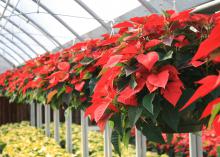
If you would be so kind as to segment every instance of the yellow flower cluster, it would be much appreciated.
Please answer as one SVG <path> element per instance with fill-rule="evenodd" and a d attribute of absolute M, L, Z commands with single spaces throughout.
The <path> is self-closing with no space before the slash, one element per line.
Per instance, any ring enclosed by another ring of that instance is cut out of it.
<path fill-rule="evenodd" d="M 0 141 L 1 141 L 6 144 L 6 146 L 3 151 L 2 156 L 5 157 L 57 157 L 69 157 L 73 156 L 65 152 L 65 150 L 60 147 L 52 138 L 49 138 L 44 135 L 42 130 L 31 127 L 27 122 L 23 122 L 19 124 L 18 123 L 14 124 L 12 124 L 4 125 L 0 127 Z"/>
<path fill-rule="evenodd" d="M 65 149 L 61 148 L 65 146 L 65 125 L 61 123 L 60 132 L 61 142 L 60 142 L 61 147 L 56 143 L 53 138 L 49 138 L 44 135 L 44 131 L 41 129 L 36 129 L 35 127 L 31 127 L 28 122 L 19 123 L 4 125 L 0 127 L 0 142 L 6 143 L 6 147 L 3 150 L 2 157 L 81 157 L 81 126 L 73 124 L 71 129 L 73 130 L 72 134 L 73 154 L 69 154 L 65 152 Z M 89 153 L 90 157 L 104 157 L 103 147 L 104 143 L 102 134 L 96 131 L 89 131 Z M 135 156 L 135 151 L 134 146 L 130 145 L 126 148 L 122 147 L 122 157 L 131 157 Z M 147 157 L 159 157 L 159 155 L 151 152 L 147 152 Z M 114 150 L 113 151 L 113 157 L 118 157 Z M 53 133 L 53 126 L 51 123 L 51 133 Z M 164 155 L 160 157 L 168 157 Z M 53 137 L 53 134 L 50 136 Z M 1 157 L 1 153 L 0 156 Z"/>

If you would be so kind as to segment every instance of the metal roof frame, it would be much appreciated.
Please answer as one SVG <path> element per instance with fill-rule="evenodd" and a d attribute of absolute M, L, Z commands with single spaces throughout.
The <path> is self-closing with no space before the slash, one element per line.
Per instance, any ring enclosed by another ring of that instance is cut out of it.
<path fill-rule="evenodd" d="M 16 58 L 8 52 L 6 51 L 1 47 L 0 48 L 0 49 L 11 57 L 19 64 L 20 64 L 22 63 L 18 61 L 17 58 Z"/>
<path fill-rule="evenodd" d="M 0 34 L 0 36 L 1 36 L 11 43 L 15 46 L 20 50 L 22 51 L 20 52 L 22 52 L 30 58 L 31 59 L 32 58 L 34 57 L 32 57 L 22 48 L 16 43 L 12 40 L 6 36 L 2 34 Z"/>
<path fill-rule="evenodd" d="M 30 38 L 38 45 L 47 52 L 49 52 L 49 50 L 43 45 L 34 37 L 30 35 L 29 34 L 27 31 L 20 27 L 14 22 L 12 21 L 8 18 L 4 17 L 6 20 L 9 20 L 7 21 L 13 25 L 18 28 L 25 34 Z"/>
<path fill-rule="evenodd" d="M 199 6 L 192 10 L 192 13 L 203 13 L 210 14 L 215 12 L 220 11 L 220 0 L 213 0 L 213 1 L 205 3 Z"/>
<path fill-rule="evenodd" d="M 74 30 L 65 22 L 58 16 L 55 14 L 48 8 L 39 1 L 37 0 L 31 0 L 34 2 L 42 8 L 47 12 L 60 23 L 67 29 L 77 38 L 79 39 L 77 40 L 83 41 L 84 39 Z"/>
<path fill-rule="evenodd" d="M 141 4 L 142 6 L 146 8 L 149 12 L 154 13 L 159 13 L 157 9 L 151 4 L 149 4 L 151 3 L 145 0 L 138 0 Z"/>
<path fill-rule="evenodd" d="M 61 48 L 63 48 L 61 43 L 58 41 L 47 31 L 40 25 L 31 18 L 24 13 L 20 10 L 17 8 L 15 8 L 16 13 L 17 12 L 23 16 L 25 18 L 35 27 L 41 32 L 45 35 L 46 38 L 49 38 L 47 39 L 55 43 Z M 14 6 L 13 5 L 9 3 L 8 6 L 12 8 L 14 8 Z M 5 3 L 7 1 L 5 0 L 0 0 Z"/>
<path fill-rule="evenodd" d="M 16 56 L 19 56 L 25 63 L 25 58 L 23 58 L 23 56 L 18 53 L 13 49 L 9 46 L 3 41 L 0 39 L 0 43 L 9 49 L 16 54 L 18 55 Z"/>
<path fill-rule="evenodd" d="M 84 3 L 83 1 L 79 0 L 73 0 L 78 4 L 85 10 L 95 19 L 97 20 L 95 21 L 98 21 L 103 27 L 104 28 L 105 28 L 107 32 L 111 32 L 111 29 L 109 27 L 97 14 Z"/>
<path fill-rule="evenodd" d="M 0 20 L 1 20 L 4 15 L 6 10 L 7 10 L 8 5 L 10 2 L 10 0 L 7 0 L 6 5 L 4 8 L 3 12 L 1 13 Z"/>
<path fill-rule="evenodd" d="M 0 57 L 2 57 L 8 64 L 9 62 L 9 66 L 10 64 L 13 68 L 16 67 L 15 64 L 1 54 L 0 53 Z M 3 53 L 6 53 L 4 50 Z"/>
<path fill-rule="evenodd" d="M 38 53 L 27 44 L 29 43 L 27 43 L 18 36 L 13 33 L 8 29 L 4 27 L 0 24 L 0 27 L 6 31 L 6 32 L 10 34 L 24 45 L 29 49 L 36 55 L 38 55 Z"/>

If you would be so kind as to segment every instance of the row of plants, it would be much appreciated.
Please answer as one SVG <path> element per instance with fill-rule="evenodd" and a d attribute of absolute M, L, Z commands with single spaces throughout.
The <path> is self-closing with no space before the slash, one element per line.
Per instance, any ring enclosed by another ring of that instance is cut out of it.
<path fill-rule="evenodd" d="M 220 104 L 220 52 L 220 13 L 210 14 L 212 15 L 193 14 L 188 10 L 179 13 L 169 10 L 162 15 L 154 14 L 147 16 L 130 18 L 132 19 L 117 24 L 113 27 L 119 31 L 115 35 L 104 34 L 102 39 L 93 39 L 78 43 L 69 48 L 53 54 L 47 53 L 36 58 L 28 61 L 22 67 L 7 71 L 0 75 L 0 93 L 4 96 L 9 97 L 11 101 L 15 101 L 21 103 L 27 103 L 48 104 L 55 108 L 75 108 L 85 110 L 86 114 L 90 119 L 95 121 L 102 131 L 109 120 L 113 129 L 112 136 L 112 141 L 116 152 L 120 154 L 120 146 L 119 141 L 123 141 L 126 146 L 130 142 L 131 132 L 134 127 L 138 129 L 146 136 L 148 140 L 161 143 L 167 142 L 161 133 L 171 133 L 196 132 L 213 125 L 217 134 L 220 134 L 219 116 Z"/>
<path fill-rule="evenodd" d="M 23 123 L 8 124 L 0 127 L 0 153 L 4 157 L 10 156 L 11 157 L 18 157 L 27 156 L 32 157 L 41 156 L 52 157 L 67 156 L 78 157 L 82 156 L 81 145 L 81 129 L 80 125 L 73 124 L 72 127 L 73 131 L 72 136 L 73 154 L 72 155 L 65 153 L 65 125 L 63 124 L 60 125 L 60 146 L 52 139 L 53 135 L 53 124 L 51 124 L 51 138 L 46 137 L 43 130 L 35 128 L 30 126 L 28 122 L 21 122 Z M 173 139 L 167 144 L 159 144 L 152 142 L 147 141 L 147 152 L 146 156 L 151 157 L 184 157 L 189 156 L 189 151 L 188 134 L 175 134 Z M 214 130 L 204 131 L 202 136 L 203 144 L 203 157 L 216 157 L 217 151 L 219 147 L 220 143 L 220 137 L 216 136 Z M 103 145 L 104 145 L 103 137 L 101 133 L 97 131 L 89 131 L 89 137 L 88 135 L 89 145 L 89 157 L 103 157 L 104 155 Z M 123 147 L 122 152 L 122 157 L 129 156 L 135 156 L 135 150 L 134 145 L 129 145 L 128 148 Z M 116 157 L 117 155 L 115 151 L 113 151 L 113 157 Z"/>
<path fill-rule="evenodd" d="M 5 157 L 82 157 L 81 144 L 81 126 L 73 124 L 72 127 L 73 131 L 72 134 L 73 154 L 69 154 L 65 152 L 65 125 L 61 123 L 60 130 L 60 136 L 61 140 L 60 143 L 60 147 L 52 138 L 45 137 L 43 129 L 39 129 L 30 126 L 28 122 L 23 122 L 21 123 L 17 123 L 4 125 L 0 126 L 0 156 Z M 101 133 L 96 131 L 90 131 L 88 136 L 89 142 L 89 157 L 104 157 L 104 149 L 103 145 L 104 145 L 103 137 Z M 127 150 L 122 152 L 122 156 L 135 156 L 135 151 L 134 146 L 130 145 Z M 147 157 L 160 157 L 157 153 L 147 152 Z M 113 157 L 115 157 L 118 155 L 113 151 Z M 53 128 L 51 123 L 51 131 L 53 132 Z M 167 157 L 167 155 L 162 155 L 161 157 Z"/>
<path fill-rule="evenodd" d="M 31 127 L 28 122 L 24 122 L 20 123 L 10 124 L 0 126 L 0 156 L 5 157 L 72 157 L 74 156 L 69 154 L 57 144 L 54 139 L 46 137 L 43 132 L 43 130 L 37 129 L 35 127 Z"/>

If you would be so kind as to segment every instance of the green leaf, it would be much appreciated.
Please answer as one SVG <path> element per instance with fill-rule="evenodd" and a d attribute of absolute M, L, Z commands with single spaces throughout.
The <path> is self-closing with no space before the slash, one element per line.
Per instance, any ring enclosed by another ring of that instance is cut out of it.
<path fill-rule="evenodd" d="M 5 143 L 1 141 L 0 142 L 0 155 L 2 153 L 4 148 L 6 147 L 6 143 Z"/>
<path fill-rule="evenodd" d="M 149 94 L 145 96 L 144 97 L 142 103 L 145 108 L 151 113 L 153 114 L 154 112 L 154 107 L 152 102 L 153 102 L 155 95 L 155 93 L 151 93 L 153 94 Z"/>
<path fill-rule="evenodd" d="M 94 61 L 94 59 L 92 58 L 86 57 L 84 58 L 79 62 L 83 65 L 88 65 Z"/>
<path fill-rule="evenodd" d="M 127 77 L 135 72 L 137 70 L 135 68 L 127 66 L 125 66 L 125 71 L 126 77 Z"/>
<path fill-rule="evenodd" d="M 217 146 L 217 157 L 220 157 L 220 146 Z"/>
<path fill-rule="evenodd" d="M 163 57 L 161 60 L 161 61 L 169 59 L 171 59 L 173 54 L 173 51 L 168 51 Z"/>
<path fill-rule="evenodd" d="M 60 87 L 62 88 L 58 88 L 57 97 L 58 99 L 60 95 L 65 92 L 65 88 L 66 90 L 65 86 Z"/>
<path fill-rule="evenodd" d="M 70 93 L 64 93 L 62 96 L 62 102 L 67 105 L 69 105 L 72 99 L 72 94 Z"/>
<path fill-rule="evenodd" d="M 129 83 L 132 89 L 134 89 L 137 85 L 137 81 L 136 83 L 135 77 L 132 76 Z"/>
<path fill-rule="evenodd" d="M 174 130 L 177 131 L 179 122 L 180 119 L 178 110 L 170 105 L 168 103 L 167 105 L 163 107 L 162 118 L 166 123 L 166 124 Z"/>
<path fill-rule="evenodd" d="M 93 93 L 94 89 L 95 86 L 98 80 L 97 78 L 91 78 L 89 82 L 89 88 L 91 95 Z"/>
<path fill-rule="evenodd" d="M 150 123 L 144 123 L 142 126 L 142 132 L 146 137 L 149 141 L 157 142 L 158 143 L 162 143 L 162 144 L 166 142 L 164 140 L 162 134 L 162 133 L 159 127 L 156 127 L 154 124 Z"/>
<path fill-rule="evenodd" d="M 215 105 L 214 109 L 212 110 L 211 117 L 210 116 L 208 127 L 211 128 L 213 122 L 218 113 L 219 113 L 220 109 L 220 103 L 216 104 L 218 105 Z"/>
<path fill-rule="evenodd" d="M 118 113 L 115 114 L 115 116 L 114 114 L 110 120 L 116 123 L 114 123 L 114 127 L 121 135 L 123 132 L 122 123 L 122 119 L 120 114 Z"/>
<path fill-rule="evenodd" d="M 130 130 L 129 131 L 125 131 L 127 132 L 123 134 L 123 136 L 122 140 L 125 146 L 128 148 L 128 146 L 130 138 L 131 135 Z"/>
<path fill-rule="evenodd" d="M 115 131 L 113 131 L 111 137 L 111 142 L 113 145 L 115 152 L 120 156 L 121 156 L 120 141 L 120 135 Z"/>
<path fill-rule="evenodd" d="M 137 121 L 141 115 L 143 110 L 143 108 L 139 107 L 129 107 L 128 110 L 128 114 L 129 124 L 131 127 L 134 126 Z"/>
<path fill-rule="evenodd" d="M 167 143 L 170 144 L 171 144 L 171 143 L 173 139 L 173 134 L 166 134 L 167 139 Z"/>

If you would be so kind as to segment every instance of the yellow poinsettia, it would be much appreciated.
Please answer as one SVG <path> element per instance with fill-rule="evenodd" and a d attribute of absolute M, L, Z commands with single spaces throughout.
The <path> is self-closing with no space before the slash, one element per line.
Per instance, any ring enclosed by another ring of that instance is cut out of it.
<path fill-rule="evenodd" d="M 7 155 L 11 157 L 81 157 L 81 126 L 73 124 L 71 129 L 73 130 L 72 134 L 73 154 L 69 154 L 65 152 L 65 149 L 61 148 L 65 146 L 65 125 L 63 124 L 60 125 L 60 134 L 61 142 L 60 142 L 61 147 L 55 142 L 53 138 L 53 124 L 51 124 L 51 134 L 52 132 L 51 138 L 45 137 L 43 129 L 36 129 L 35 127 L 31 127 L 28 122 L 24 122 L 20 123 L 11 124 L 0 126 L 0 142 L 6 143 L 6 146 L 3 151 L 3 157 Z M 103 144 L 104 146 L 103 136 L 100 132 L 94 131 L 89 131 L 89 151 L 90 157 L 104 157 Z M 135 149 L 133 145 L 129 145 L 127 149 L 122 146 L 122 157 L 131 156 L 135 156 Z M 159 155 L 151 152 L 147 152 L 147 157 L 159 157 Z M 113 157 L 117 157 L 117 154 L 113 151 Z M 164 157 L 169 157 L 165 155 Z"/>

